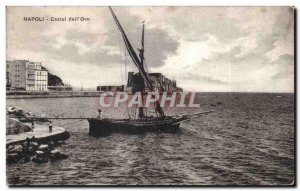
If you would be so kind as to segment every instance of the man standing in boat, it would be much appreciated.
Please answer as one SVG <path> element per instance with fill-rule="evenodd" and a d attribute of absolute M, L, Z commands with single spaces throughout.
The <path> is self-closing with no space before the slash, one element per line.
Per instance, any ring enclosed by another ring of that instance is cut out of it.
<path fill-rule="evenodd" d="M 98 115 L 97 119 L 101 119 L 102 110 L 100 109 L 98 109 Z"/>
<path fill-rule="evenodd" d="M 52 125 L 52 122 L 50 120 L 49 127 L 49 133 L 52 133 L 52 127 L 53 129 Z"/>

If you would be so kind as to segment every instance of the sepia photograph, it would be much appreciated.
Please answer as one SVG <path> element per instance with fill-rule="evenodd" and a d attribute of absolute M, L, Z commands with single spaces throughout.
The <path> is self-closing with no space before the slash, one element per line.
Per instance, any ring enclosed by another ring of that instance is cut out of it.
<path fill-rule="evenodd" d="M 296 8 L 292 6 L 6 6 L 6 183 L 9 187 L 60 186 L 265 186 L 279 186 L 290 187 L 296 185 L 295 152 L 295 110 L 296 77 L 295 64 L 295 28 Z"/>

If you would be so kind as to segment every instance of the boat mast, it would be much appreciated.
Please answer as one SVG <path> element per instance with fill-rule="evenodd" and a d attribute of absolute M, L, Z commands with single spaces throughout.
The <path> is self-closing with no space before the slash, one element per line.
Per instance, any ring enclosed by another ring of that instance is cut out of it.
<path fill-rule="evenodd" d="M 143 21 L 142 36 L 141 41 L 141 45 L 142 45 L 141 49 L 138 49 L 140 53 L 139 56 L 140 56 L 141 64 L 141 65 L 144 69 L 143 65 L 144 67 L 143 62 L 144 64 L 144 21 Z"/>
<path fill-rule="evenodd" d="M 137 49 L 139 50 L 139 55 L 141 64 L 141 68 L 144 68 L 144 21 L 143 24 L 142 32 L 141 43 L 141 47 L 142 45 L 141 49 Z M 140 118 L 144 117 L 144 109 L 142 105 L 140 108 L 139 106 L 139 112 L 138 117 Z M 143 89 L 141 90 L 142 104 L 144 100 L 144 97 L 145 89 Z M 142 77 L 141 71 L 139 71 L 139 73 Z"/>

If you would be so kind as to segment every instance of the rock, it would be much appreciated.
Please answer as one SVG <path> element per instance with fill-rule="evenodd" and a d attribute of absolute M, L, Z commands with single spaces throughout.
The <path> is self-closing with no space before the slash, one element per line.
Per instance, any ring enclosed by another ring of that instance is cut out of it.
<path fill-rule="evenodd" d="M 8 107 L 7 110 L 8 113 L 10 114 L 15 112 L 16 108 L 14 107 Z"/>
<path fill-rule="evenodd" d="M 60 159 L 65 159 L 69 157 L 65 154 L 60 153 L 60 151 L 56 149 L 55 149 L 51 151 L 50 160 L 51 161 L 59 160 Z"/>
<path fill-rule="evenodd" d="M 38 149 L 39 150 L 44 151 L 49 149 L 49 146 L 44 144 L 43 144 L 39 146 Z"/>
<path fill-rule="evenodd" d="M 40 164 L 43 163 L 47 163 L 49 161 L 48 154 L 42 151 L 38 150 L 36 151 L 36 155 L 33 157 L 32 162 L 35 162 Z"/>
<path fill-rule="evenodd" d="M 17 151 L 20 151 L 24 148 L 20 145 L 17 145 L 13 148 Z"/>
<path fill-rule="evenodd" d="M 60 154 L 59 150 L 55 149 L 51 151 L 51 154 Z"/>
<path fill-rule="evenodd" d="M 23 147 L 21 145 L 17 145 L 13 147 L 10 151 L 10 153 L 19 153 L 23 151 Z"/>
<path fill-rule="evenodd" d="M 28 149 L 28 153 L 31 155 L 33 155 L 37 149 L 37 147 L 31 146 L 29 146 Z"/>
<path fill-rule="evenodd" d="M 49 143 L 48 141 L 48 146 L 49 150 L 51 150 L 56 146 L 55 143 L 56 142 L 51 141 Z"/>
<path fill-rule="evenodd" d="M 36 154 L 39 155 L 43 155 L 45 153 L 42 151 L 38 151 L 40 150 L 36 151 Z"/>
<path fill-rule="evenodd" d="M 47 153 L 43 152 L 44 151 L 37 150 L 36 153 L 37 154 L 33 157 L 32 162 L 35 162 L 40 164 L 41 163 L 47 163 L 49 161 Z"/>
<path fill-rule="evenodd" d="M 6 150 L 6 153 L 10 154 L 11 153 L 15 153 L 15 147 L 13 146 L 8 146 Z"/>

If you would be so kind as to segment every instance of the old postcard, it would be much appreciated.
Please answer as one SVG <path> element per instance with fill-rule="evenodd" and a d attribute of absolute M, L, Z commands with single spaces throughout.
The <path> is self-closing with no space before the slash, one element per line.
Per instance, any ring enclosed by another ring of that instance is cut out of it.
<path fill-rule="evenodd" d="M 183 7 L 177 6 L 155 7 L 57 6 L 7 6 L 6 11 L 6 173 L 8 186 L 87 186 L 91 185 L 128 186 L 190 186 L 295 186 L 295 59 L 294 26 L 295 8 L 287 6 L 275 7 Z"/>

